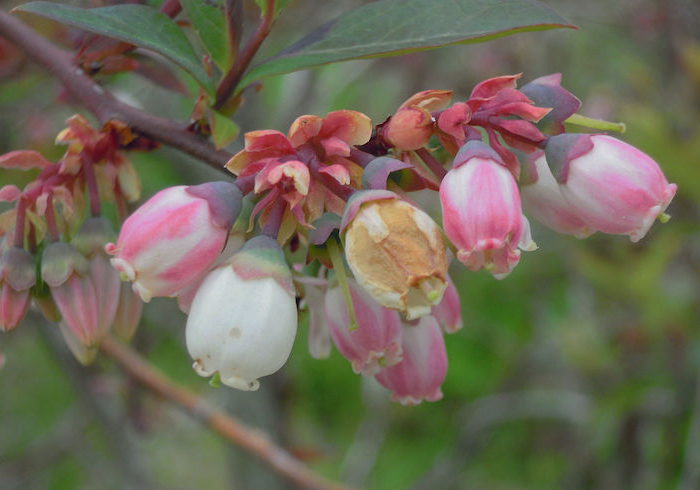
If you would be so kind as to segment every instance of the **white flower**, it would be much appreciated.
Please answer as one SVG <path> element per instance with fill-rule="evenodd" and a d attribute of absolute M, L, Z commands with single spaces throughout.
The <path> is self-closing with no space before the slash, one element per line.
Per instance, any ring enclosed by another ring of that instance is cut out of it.
<path fill-rule="evenodd" d="M 259 383 L 257 378 L 274 373 L 285 363 L 291 351 L 297 328 L 297 315 L 295 297 L 272 277 L 245 279 L 238 276 L 231 265 L 227 264 L 211 271 L 198 290 L 192 303 L 186 327 L 186 341 L 188 350 L 194 361 L 194 369 L 201 376 L 211 376 L 217 371 L 223 384 L 246 391 L 258 389 Z"/>

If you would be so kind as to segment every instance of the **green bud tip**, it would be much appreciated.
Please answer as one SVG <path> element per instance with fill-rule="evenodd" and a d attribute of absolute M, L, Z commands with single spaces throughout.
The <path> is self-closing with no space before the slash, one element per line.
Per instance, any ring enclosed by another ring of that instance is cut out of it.
<path fill-rule="evenodd" d="M 218 371 L 216 371 L 213 375 L 209 381 L 209 385 L 214 388 L 219 388 L 220 386 L 221 381 L 220 379 L 220 375 Z"/>
<path fill-rule="evenodd" d="M 666 213 L 661 213 L 658 217 L 659 221 L 662 223 L 667 223 L 670 219 L 671 217 L 672 216 Z"/>

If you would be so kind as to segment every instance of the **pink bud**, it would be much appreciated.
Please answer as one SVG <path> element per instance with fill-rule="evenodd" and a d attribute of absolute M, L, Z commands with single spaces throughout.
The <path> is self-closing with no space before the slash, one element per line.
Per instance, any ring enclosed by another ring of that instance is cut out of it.
<path fill-rule="evenodd" d="M 573 235 L 579 238 L 585 238 L 595 232 L 574 211 L 562 195 L 558 185 L 547 163 L 544 153 L 540 151 L 529 156 L 521 175 L 521 193 L 523 209 L 531 216 L 546 226 L 560 233 Z"/>
<path fill-rule="evenodd" d="M 22 320 L 26 314 L 30 300 L 30 288 L 35 284 L 36 276 L 34 260 L 30 253 L 21 248 L 13 247 L 4 252 L 0 261 L 0 330 L 7 331 L 14 329 Z"/>
<path fill-rule="evenodd" d="M 71 245 L 61 242 L 55 242 L 50 244 L 45 248 L 42 259 L 42 278 L 50 288 L 52 297 L 63 319 L 61 323 L 61 329 L 68 344 L 77 359 L 84 364 L 89 364 L 96 356 L 99 344 L 104 332 L 100 330 L 100 321 L 99 304 L 91 273 L 91 263 Z"/>
<path fill-rule="evenodd" d="M 340 353 L 352 363 L 353 370 L 358 374 L 369 375 L 377 374 L 382 366 L 391 366 L 401 361 L 401 321 L 398 312 L 383 307 L 378 303 L 353 280 L 347 279 L 357 322 L 357 327 L 351 330 L 349 323 L 348 314 L 341 288 L 336 286 L 327 291 L 325 299 L 325 313 L 331 336 Z"/>
<path fill-rule="evenodd" d="M 553 168 L 562 194 L 573 210 L 592 228 L 607 233 L 629 235 L 631 241 L 636 242 L 644 236 L 657 217 L 662 214 L 674 196 L 677 186 L 668 182 L 657 164 L 652 158 L 630 145 L 607 135 L 600 134 L 588 135 L 563 134 L 550 138 L 546 148 L 547 160 Z"/>
<path fill-rule="evenodd" d="M 90 275 L 84 276 L 77 274 L 73 274 L 60 286 L 51 288 L 52 296 L 62 316 L 61 330 L 67 343 L 76 357 L 81 363 L 88 364 L 93 361 L 96 355 L 101 337 L 99 327 L 98 301 Z"/>
<path fill-rule="evenodd" d="M 519 249 L 534 250 L 536 246 L 530 237 L 529 224 L 522 214 L 520 199 L 516 181 L 495 152 L 489 146 L 477 141 L 469 141 L 458 153 L 453 166 L 441 183 L 440 192 L 443 214 L 443 223 L 446 234 L 458 248 L 457 258 L 471 270 L 488 269 L 498 280 L 508 275 L 521 258 Z"/>
<path fill-rule="evenodd" d="M 229 231 L 240 209 L 241 192 L 233 185 L 225 182 L 214 182 L 191 187 L 180 186 L 164 189 L 147 201 L 124 222 L 116 245 L 108 244 L 107 251 L 116 257 L 112 259 L 112 265 L 127 279 L 133 282 L 134 289 L 145 302 L 154 296 L 170 296 L 175 294 L 202 273 L 206 271 L 223 249 Z"/>
<path fill-rule="evenodd" d="M 447 287 L 441 301 L 438 305 L 432 307 L 432 314 L 436 319 L 445 333 L 454 333 L 462 329 L 463 327 L 459 294 L 451 278 L 447 275 Z"/>
<path fill-rule="evenodd" d="M 391 400 L 406 405 L 414 405 L 420 403 L 424 400 L 435 401 L 442 399 L 441 385 L 445 378 L 447 369 L 447 356 L 443 336 L 437 321 L 433 316 L 428 315 L 421 318 L 415 325 L 403 324 L 402 338 L 403 360 L 394 366 L 384 368 L 375 377 L 379 383 L 391 391 Z"/>
<path fill-rule="evenodd" d="M 423 147 L 428 141 L 432 134 L 434 126 L 434 122 L 430 112 L 425 109 L 415 106 L 411 106 L 400 109 L 392 116 L 384 130 L 384 137 L 388 143 L 397 148 L 403 150 L 414 150 Z"/>

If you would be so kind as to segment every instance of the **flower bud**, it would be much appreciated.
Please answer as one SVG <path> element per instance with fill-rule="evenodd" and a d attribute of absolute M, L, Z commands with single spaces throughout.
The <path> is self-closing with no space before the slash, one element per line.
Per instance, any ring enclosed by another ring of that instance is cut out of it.
<path fill-rule="evenodd" d="M 116 246 L 110 243 L 106 249 L 113 256 L 112 265 L 128 280 L 133 282 L 134 289 L 145 302 L 154 296 L 170 296 L 175 294 L 208 268 L 223 249 L 230 229 L 240 209 L 242 195 L 235 185 L 224 182 L 213 182 L 191 187 L 180 186 L 164 189 L 147 201 L 124 222 Z"/>
<path fill-rule="evenodd" d="M 401 150 L 415 150 L 420 148 L 427 144 L 432 134 L 434 125 L 433 119 L 429 111 L 419 107 L 413 106 L 400 109 L 392 116 L 384 130 L 384 138 L 391 145 Z"/>
<path fill-rule="evenodd" d="M 471 270 L 487 269 L 498 279 L 506 277 L 520 260 L 520 249 L 531 250 L 537 248 L 530 238 L 529 224 L 523 215 L 516 181 L 495 152 L 482 142 L 471 141 L 464 145 L 455 158 L 453 167 L 443 179 L 439 191 L 443 214 L 443 223 L 446 234 L 458 248 L 457 258 Z"/>
<path fill-rule="evenodd" d="M 375 377 L 379 383 L 391 391 L 391 400 L 406 405 L 415 405 L 421 403 L 424 399 L 428 401 L 436 401 L 442 399 L 441 385 L 445 378 L 447 370 L 447 356 L 443 336 L 437 321 L 431 314 L 421 318 L 415 325 L 403 324 L 402 339 L 403 360 L 396 365 L 382 369 Z"/>
<path fill-rule="evenodd" d="M 394 365 L 401 360 L 401 321 L 398 312 L 383 307 L 374 300 L 352 280 L 347 280 L 357 324 L 356 328 L 350 329 L 348 313 L 340 286 L 329 288 L 326 294 L 324 309 L 331 336 L 335 345 L 342 355 L 351 362 L 353 370 L 357 374 L 370 375 L 377 374 L 381 367 Z"/>
<path fill-rule="evenodd" d="M 97 296 L 91 275 L 91 263 L 71 245 L 61 242 L 55 242 L 50 244 L 45 248 L 42 259 L 42 277 L 44 281 L 50 288 L 52 297 L 62 317 L 61 330 L 67 343 L 78 360 L 85 365 L 93 361 L 97 353 L 100 340 L 104 332 L 100 330 L 99 305 Z"/>
<path fill-rule="evenodd" d="M 0 259 L 0 330 L 7 331 L 14 329 L 22 320 L 26 314 L 30 300 L 30 288 L 35 284 L 36 278 L 35 264 L 32 255 L 27 251 L 18 247 L 12 247 L 5 251 Z"/>
<path fill-rule="evenodd" d="M 186 342 L 188 351 L 194 360 L 194 370 L 201 376 L 211 376 L 218 372 L 221 380 L 226 385 L 243 390 L 257 390 L 260 385 L 257 378 L 277 372 L 286 361 L 291 351 L 297 328 L 297 312 L 290 271 L 285 262 L 283 253 L 276 241 L 268 236 L 258 236 L 248 242 L 228 263 L 211 271 L 199 288 L 192 302 L 186 326 Z"/>
<path fill-rule="evenodd" d="M 345 231 L 345 252 L 348 264 L 359 284 L 382 306 L 404 312 L 409 320 L 430 313 L 431 306 L 439 302 L 446 287 L 447 258 L 439 227 L 425 212 L 399 199 L 397 195 L 388 191 L 365 191 L 354 195 L 347 205 L 341 226 Z"/>
<path fill-rule="evenodd" d="M 113 228 L 107 219 L 102 217 L 92 217 L 85 220 L 71 242 L 79 252 L 89 260 L 89 274 L 94 288 L 97 302 L 98 320 L 98 332 L 97 337 L 98 343 L 104 337 L 114 320 L 119 300 L 121 283 L 118 272 L 110 265 L 110 261 L 104 250 L 105 244 L 113 238 Z"/>
<path fill-rule="evenodd" d="M 675 194 L 677 185 L 669 184 L 658 165 L 652 158 L 630 145 L 607 135 L 562 134 L 550 138 L 545 149 L 547 159 L 559 184 L 561 193 L 571 207 L 591 228 L 605 233 L 629 235 L 631 241 L 636 242 L 644 236 L 657 217 L 663 213 Z"/>
<path fill-rule="evenodd" d="M 447 276 L 448 285 L 440 303 L 432 307 L 432 314 L 437 320 L 442 329 L 446 333 L 454 333 L 462 329 L 463 327 L 459 294 L 451 278 Z"/>
<path fill-rule="evenodd" d="M 546 226 L 560 233 L 573 235 L 579 238 L 585 238 L 595 232 L 574 211 L 561 194 L 559 187 L 550 170 L 543 152 L 538 152 L 529 156 L 521 174 L 521 194 L 523 209 L 529 216 L 533 217 Z"/>

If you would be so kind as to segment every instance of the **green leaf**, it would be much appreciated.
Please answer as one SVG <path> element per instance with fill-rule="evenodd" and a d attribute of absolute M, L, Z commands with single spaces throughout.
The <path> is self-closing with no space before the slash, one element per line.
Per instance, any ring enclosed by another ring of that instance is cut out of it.
<path fill-rule="evenodd" d="M 217 65 L 222 72 L 226 72 L 229 68 L 231 63 L 231 54 L 229 50 L 229 43 L 225 17 L 221 6 L 213 3 L 208 3 L 201 0 L 179 0 L 192 24 L 192 26 L 197 33 L 214 63 Z"/>
<path fill-rule="evenodd" d="M 85 9 L 43 1 L 35 1 L 18 6 L 13 10 L 34 14 L 89 31 L 136 45 L 156 52 L 171 60 L 193 76 L 201 86 L 211 93 L 214 89 L 212 80 L 208 77 L 187 38 L 174 21 L 154 8 L 136 4 L 128 4 L 89 9 Z"/>
<path fill-rule="evenodd" d="M 217 149 L 220 149 L 226 146 L 235 140 L 240 131 L 239 126 L 232 120 L 228 117 L 212 109 L 208 110 L 208 120 L 211 130 L 211 137 L 214 144 Z"/>
<path fill-rule="evenodd" d="M 541 30 L 560 27 L 576 28 L 549 7 L 535 0 L 380 0 L 362 6 L 344 14 L 316 29 L 296 43 L 265 62 L 253 68 L 241 81 L 240 87 L 262 78 L 346 60 L 389 56 L 429 49 L 452 44 L 480 42 L 520 32 Z"/>

